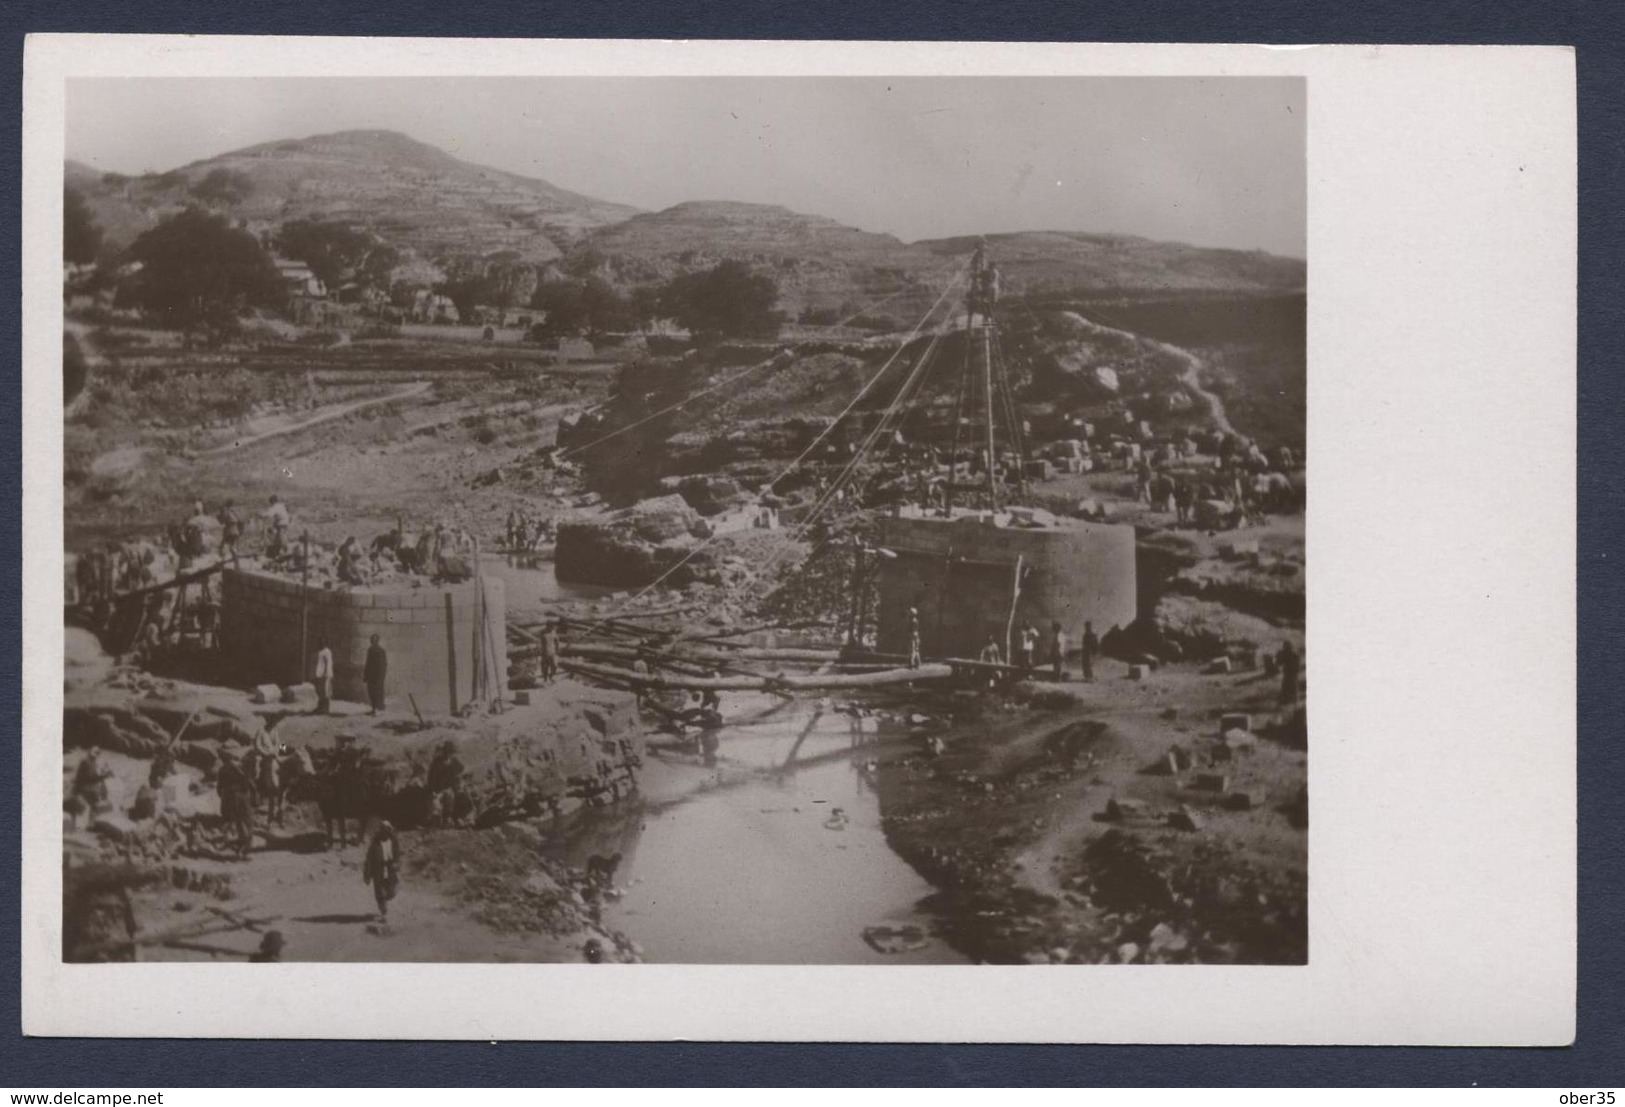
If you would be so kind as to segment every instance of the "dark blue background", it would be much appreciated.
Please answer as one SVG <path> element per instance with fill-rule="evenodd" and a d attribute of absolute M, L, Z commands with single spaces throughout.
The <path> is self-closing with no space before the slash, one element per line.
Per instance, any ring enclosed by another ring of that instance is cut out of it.
<path fill-rule="evenodd" d="M 1625 399 L 1617 366 L 1625 314 L 1620 178 L 1625 174 L 1625 3 L 1416 3 L 1400 0 L 1310 5 L 1253 1 L 1183 6 L 1152 0 L 1089 5 L 1006 0 L 975 4 L 957 0 L 795 0 L 789 3 L 562 2 L 505 3 L 500 0 L 278 0 L 277 4 L 218 0 L 151 0 L 137 4 L 81 0 L 13 0 L 0 6 L 3 40 L 4 149 L 12 162 L 0 188 L 8 219 L 0 223 L 7 261 L 0 279 L 0 339 L 8 350 L 20 350 L 20 132 L 23 35 L 31 31 L 524 37 L 765 38 L 1572 44 L 1578 46 L 1580 151 L 1579 578 L 1580 693 L 1579 698 L 1580 923 L 1578 1040 L 1573 1048 L 1548 1050 L 1164 1047 L 299 1043 L 21 1039 L 17 914 L 0 910 L 0 951 L 12 1000 L 10 1025 L 0 1036 L 0 1084 L 16 1087 L 170 1086 L 663 1084 L 1526 1085 L 1585 1088 L 1624 1083 L 1625 902 L 1621 732 L 1621 595 L 1618 577 L 1625 469 L 1616 445 Z M 0 682 L 0 802 L 10 843 L 20 842 L 19 681 Z M 0 563 L 19 570 L 3 599 L 10 674 L 20 672 L 19 534 L 0 532 Z M 2 491 L 20 520 L 20 437 L 7 447 Z M 20 366 L 0 397 L 7 425 L 20 427 Z M 1 888 L 17 888 L 18 850 L 0 849 Z M 432 1005 L 434 996 L 402 993 L 402 1003 Z"/>

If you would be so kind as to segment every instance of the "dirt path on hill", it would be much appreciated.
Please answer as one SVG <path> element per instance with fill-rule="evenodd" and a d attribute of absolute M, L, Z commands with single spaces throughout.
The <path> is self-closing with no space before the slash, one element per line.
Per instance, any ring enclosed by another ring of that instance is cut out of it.
<path fill-rule="evenodd" d="M 425 394 L 432 388 L 432 382 L 422 381 L 394 391 L 386 395 L 352 402 L 328 408 L 313 416 L 289 425 L 277 427 L 199 452 L 196 456 L 200 458 L 217 457 L 274 438 L 298 432 L 336 420 L 370 407 L 391 403 Z"/>
<path fill-rule="evenodd" d="M 1197 356 L 1184 348 L 1129 331 L 1104 325 L 1078 314 L 1079 318 L 1097 332 L 1119 336 L 1147 344 L 1185 363 L 1185 367 L 1179 378 L 1207 407 L 1210 421 L 1216 430 L 1226 434 L 1237 433 L 1229 420 L 1222 399 L 1204 388 L 1200 382 L 1200 371 L 1206 364 Z"/>

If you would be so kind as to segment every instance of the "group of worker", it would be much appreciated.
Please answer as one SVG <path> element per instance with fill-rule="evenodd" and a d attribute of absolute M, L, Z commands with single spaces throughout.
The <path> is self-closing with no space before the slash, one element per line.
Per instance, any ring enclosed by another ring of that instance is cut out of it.
<path fill-rule="evenodd" d="M 538 547 L 552 539 L 554 525 L 551 519 L 533 520 L 523 508 L 509 510 L 507 514 L 505 530 L 506 550 L 511 553 L 527 553 L 536 551 Z"/>
<path fill-rule="evenodd" d="M 1009 663 L 1027 672 L 1037 671 L 1040 642 L 1044 639 L 1036 626 L 1030 623 L 1020 631 L 1012 647 L 1013 657 Z M 1068 648 L 1068 639 L 1060 621 L 1051 621 L 1046 652 L 1053 680 L 1060 681 L 1064 675 L 1064 661 Z M 1094 679 L 1093 663 L 1099 652 L 1100 642 L 1091 621 L 1085 621 L 1080 643 L 1082 677 L 1089 682 Z M 909 607 L 909 667 L 916 669 L 922 665 L 922 638 L 918 607 Z M 1004 666 L 1004 652 L 996 632 L 990 632 L 977 658 L 982 663 Z"/>

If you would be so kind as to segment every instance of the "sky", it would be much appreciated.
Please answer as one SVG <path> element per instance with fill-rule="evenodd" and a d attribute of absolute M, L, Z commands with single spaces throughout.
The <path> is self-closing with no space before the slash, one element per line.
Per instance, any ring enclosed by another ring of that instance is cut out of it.
<path fill-rule="evenodd" d="M 1111 233 L 1304 257 L 1306 241 L 1305 84 L 1299 78 L 868 78 L 735 77 L 359 78 L 80 79 L 68 85 L 67 156 L 102 170 L 132 174 L 169 169 L 257 143 L 353 129 L 394 129 L 469 161 L 543 179 L 572 191 L 652 210 L 695 199 L 777 204 L 906 240 L 1037 229 Z"/>

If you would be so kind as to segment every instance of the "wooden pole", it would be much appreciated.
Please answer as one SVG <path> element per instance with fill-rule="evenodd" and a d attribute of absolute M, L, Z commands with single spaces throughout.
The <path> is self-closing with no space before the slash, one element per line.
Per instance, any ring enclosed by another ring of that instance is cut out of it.
<path fill-rule="evenodd" d="M 310 558 L 310 546 L 308 530 L 302 534 L 301 582 L 300 601 L 300 652 L 298 662 L 298 670 L 294 676 L 293 684 L 297 685 L 303 683 L 304 672 L 303 667 L 308 657 L 308 589 Z"/>
<path fill-rule="evenodd" d="M 996 471 L 995 436 L 993 396 L 993 368 L 991 362 L 987 325 L 987 318 L 985 313 L 982 317 L 982 326 L 986 412 L 986 441 L 988 490 L 990 495 L 991 509 L 996 513 L 999 509 L 999 500 Z"/>
<path fill-rule="evenodd" d="M 1005 647 L 1006 645 L 1005 658 L 1013 663 L 1014 659 L 1013 646 L 1013 629 L 1021 592 L 1023 565 L 1023 555 L 1019 554 L 1014 570 L 1011 601 L 1007 621 Z"/>
<path fill-rule="evenodd" d="M 472 613 L 471 676 L 471 700 L 479 700 L 484 698 L 487 690 L 485 686 L 483 630 L 484 624 L 484 596 L 479 554 L 479 538 L 472 534 L 473 556 L 473 581 L 475 588 L 474 606 Z"/>

